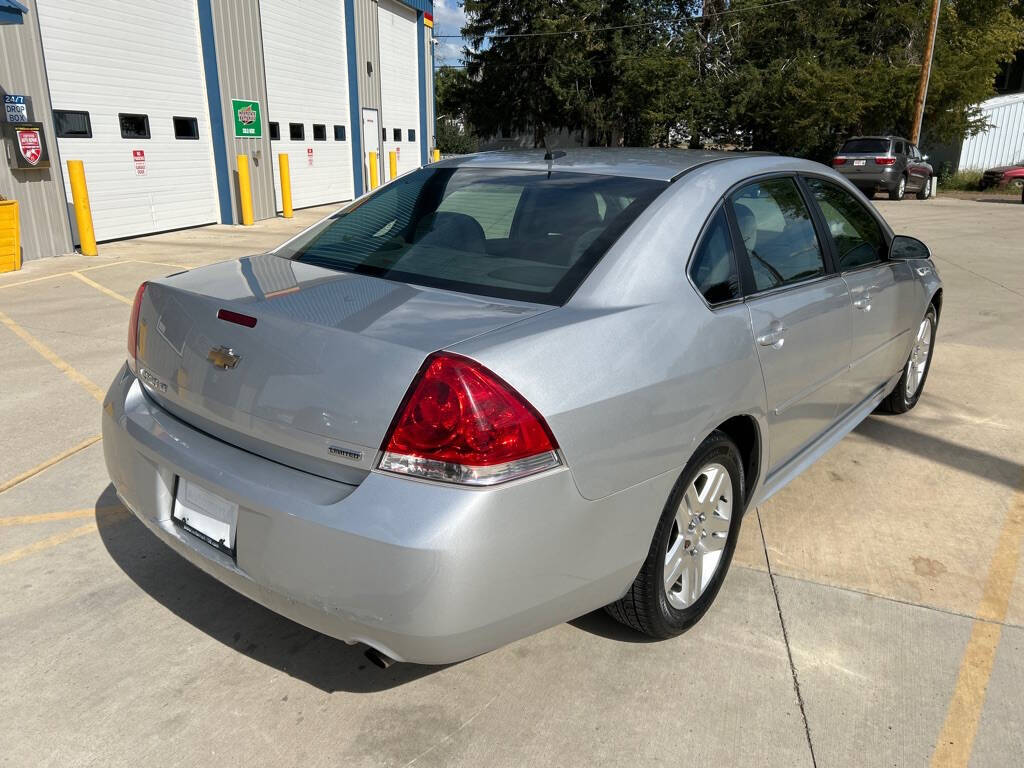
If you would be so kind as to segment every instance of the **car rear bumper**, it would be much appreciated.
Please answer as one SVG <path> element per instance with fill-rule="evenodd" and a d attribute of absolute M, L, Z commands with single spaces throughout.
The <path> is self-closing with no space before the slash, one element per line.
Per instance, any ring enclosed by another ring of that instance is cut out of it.
<path fill-rule="evenodd" d="M 138 381 L 125 366 L 110 388 L 103 406 L 103 443 L 108 472 L 120 498 L 153 533 L 190 562 L 243 595 L 303 625 L 348 642 L 363 642 L 398 660 L 442 664 L 464 659 L 598 608 L 624 594 L 646 556 L 654 526 L 675 477 L 667 474 L 595 503 L 582 499 L 567 468 L 489 489 L 468 489 L 371 472 L 357 487 L 326 479 L 266 460 L 204 434 L 170 415 L 145 395 Z M 234 559 L 172 523 L 173 498 L 179 476 L 239 503 Z"/>
<path fill-rule="evenodd" d="M 895 186 L 899 178 L 900 174 L 895 171 L 895 166 L 878 166 L 871 157 L 865 166 L 852 166 L 852 160 L 848 160 L 846 164 L 835 167 L 835 170 L 845 177 L 852 183 L 863 190 L 872 190 L 889 189 Z"/>

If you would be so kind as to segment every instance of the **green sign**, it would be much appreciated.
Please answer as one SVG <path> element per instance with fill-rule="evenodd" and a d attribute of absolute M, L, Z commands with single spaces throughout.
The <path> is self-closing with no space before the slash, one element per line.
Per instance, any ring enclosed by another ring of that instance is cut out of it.
<path fill-rule="evenodd" d="M 234 119 L 234 138 L 262 138 L 262 122 L 260 106 L 258 101 L 232 99 L 232 108 Z"/>

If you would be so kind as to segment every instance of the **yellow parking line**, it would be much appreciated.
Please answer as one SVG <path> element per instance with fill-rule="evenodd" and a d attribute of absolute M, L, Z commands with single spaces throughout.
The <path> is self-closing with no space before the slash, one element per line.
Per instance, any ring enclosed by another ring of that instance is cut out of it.
<path fill-rule="evenodd" d="M 61 272 L 34 278 L 0 285 L 0 289 L 5 289 L 57 278 L 67 276 L 71 274 L 70 272 Z"/>
<path fill-rule="evenodd" d="M 77 270 L 70 273 L 73 276 L 88 285 L 121 302 L 131 306 L 133 302 L 126 297 L 89 278 Z"/>
<path fill-rule="evenodd" d="M 18 336 L 55 367 L 88 391 L 98 402 L 102 403 L 104 396 L 103 392 L 99 387 L 61 358 L 47 346 L 35 338 L 4 313 L 0 310 L 0 322 Z"/>
<path fill-rule="evenodd" d="M 99 526 L 96 519 L 81 526 L 61 532 L 33 543 L 6 553 L 0 554 L 0 566 L 15 562 L 33 554 L 50 549 L 72 539 L 97 531 Z M 115 512 L 105 512 L 106 508 L 96 511 L 99 516 L 99 524 L 107 525 L 125 519 L 128 511 L 122 508 L 112 508 Z"/>
<path fill-rule="evenodd" d="M 8 526 L 37 524 L 87 517 L 99 514 L 107 514 L 124 508 L 120 506 L 110 506 L 112 507 L 88 508 L 56 512 L 4 517 L 0 517 L 0 527 Z"/>
<path fill-rule="evenodd" d="M 1002 623 L 1006 618 L 1011 592 L 1018 568 L 1024 531 L 1024 491 L 1018 491 L 1015 495 L 1000 532 L 969 641 L 962 657 L 955 689 L 947 711 L 946 719 L 931 758 L 931 768 L 947 768 L 967 766 L 970 759 L 1001 634 Z"/>
<path fill-rule="evenodd" d="M 101 439 L 101 436 L 97 435 L 87 439 L 75 446 L 57 455 L 50 458 L 38 465 L 0 484 L 0 493 L 1 493 L 42 472 L 57 463 L 92 445 Z"/>

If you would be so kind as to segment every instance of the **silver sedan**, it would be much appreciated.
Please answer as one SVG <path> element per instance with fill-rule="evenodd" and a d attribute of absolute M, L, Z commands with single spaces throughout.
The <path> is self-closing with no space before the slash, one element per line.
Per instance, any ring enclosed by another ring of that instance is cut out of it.
<path fill-rule="evenodd" d="M 574 152 L 502 152 L 456 158 L 412 172 L 359 199 L 270 253 L 224 262 L 141 285 L 136 295 L 128 335 L 128 359 L 103 402 L 103 442 L 108 470 L 119 497 L 152 532 L 192 563 L 244 595 L 300 623 L 345 641 L 366 643 L 374 660 L 445 663 L 469 657 L 603 606 L 620 621 L 655 638 L 676 635 L 698 620 L 714 600 L 728 569 L 745 511 L 778 491 L 876 408 L 899 413 L 914 407 L 926 382 L 942 300 L 942 286 L 924 243 L 896 235 L 851 183 L 823 165 L 785 157 L 656 150 L 583 150 Z"/>

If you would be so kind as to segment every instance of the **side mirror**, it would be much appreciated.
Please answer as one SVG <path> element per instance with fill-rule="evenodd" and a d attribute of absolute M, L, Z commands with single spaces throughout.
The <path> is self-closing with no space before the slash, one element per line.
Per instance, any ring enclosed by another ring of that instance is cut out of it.
<path fill-rule="evenodd" d="M 927 245 L 920 240 L 909 236 L 901 235 L 895 235 L 890 245 L 889 256 L 889 260 L 904 260 L 931 259 L 931 254 Z"/>

